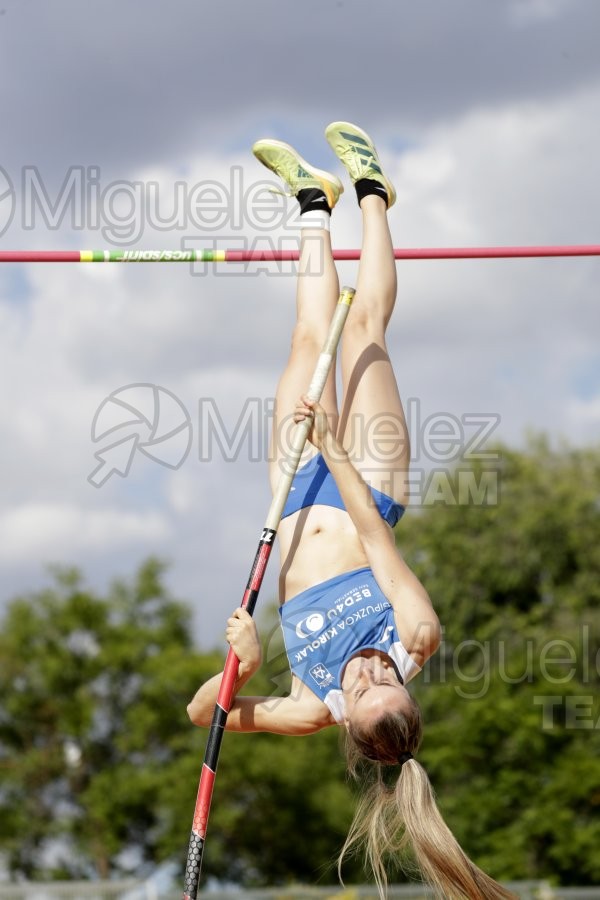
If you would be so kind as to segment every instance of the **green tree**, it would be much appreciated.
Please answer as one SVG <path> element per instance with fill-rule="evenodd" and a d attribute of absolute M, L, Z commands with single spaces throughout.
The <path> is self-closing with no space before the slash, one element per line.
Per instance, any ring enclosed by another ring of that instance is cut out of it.
<path fill-rule="evenodd" d="M 198 686 L 222 667 L 225 649 L 201 654 L 191 646 L 190 611 L 170 597 L 163 586 L 163 565 L 149 559 L 130 582 L 115 582 L 103 598 L 84 587 L 80 572 L 57 568 L 53 587 L 12 601 L 1 627 L 0 650 L 0 848 L 14 877 L 105 877 L 126 870 L 140 874 L 161 861 L 176 861 L 183 869 L 207 732 L 190 725 L 185 707 Z M 220 762 L 203 869 L 204 875 L 261 884 L 300 880 L 336 880 L 332 870 L 322 873 L 334 856 L 351 816 L 352 799 L 344 784 L 344 771 L 334 731 L 313 739 L 287 739 L 269 735 L 226 735 Z M 264 629 L 266 666 L 248 688 L 254 693 L 282 693 L 288 684 L 279 639 L 271 637 L 272 624 Z"/>
<path fill-rule="evenodd" d="M 600 450 L 552 450 L 540 439 L 523 452 L 500 447 L 498 463 L 485 463 L 487 470 L 498 469 L 500 484 L 498 503 L 461 503 L 461 470 L 481 478 L 482 463 L 463 461 L 449 478 L 442 502 L 407 514 L 396 530 L 400 547 L 430 592 L 445 628 L 442 647 L 413 685 L 427 721 L 420 757 L 436 788 L 442 810 L 466 852 L 498 878 L 549 878 L 567 885 L 600 883 L 600 738 L 598 676 L 600 573 Z M 183 867 L 207 732 L 191 727 L 184 708 L 200 683 L 222 668 L 226 647 L 200 654 L 191 643 L 190 611 L 164 590 L 162 564 L 150 559 L 129 582 L 116 582 L 103 597 L 87 589 L 76 570 L 57 570 L 52 588 L 13 601 L 0 630 L 0 846 L 14 875 L 80 877 L 137 871 L 169 859 Z M 204 875 L 256 885 L 337 880 L 332 864 L 351 820 L 354 796 L 346 781 L 336 728 L 308 737 L 227 734 L 223 743 L 203 865 Z M 252 695 L 285 692 L 289 680 L 274 610 L 259 611 L 266 663 L 245 690 Z M 347 869 L 347 880 L 363 880 L 358 861 Z M 236 591 L 231 602 L 222 599 L 223 621 L 239 599 Z"/>
<path fill-rule="evenodd" d="M 164 811 L 156 800 L 186 749 L 189 736 L 185 705 L 198 680 L 213 672 L 219 658 L 196 654 L 191 646 L 189 612 L 169 597 L 162 584 L 162 564 L 151 559 L 142 566 L 131 584 L 115 582 L 105 599 L 84 588 L 77 570 L 56 569 L 54 587 L 14 601 L 8 609 L 0 637 L 0 694 L 3 699 L 0 715 L 0 843 L 11 872 L 30 877 L 51 874 L 78 877 L 94 874 L 105 877 L 125 864 L 124 851 L 133 851 L 138 867 L 155 858 L 164 837 Z M 46 850 L 53 847 L 51 872 Z"/>
<path fill-rule="evenodd" d="M 461 842 L 482 866 L 502 878 L 548 878 L 567 885 L 600 883 L 600 710 L 598 700 L 600 623 L 600 454 L 597 450 L 552 450 L 544 439 L 534 439 L 525 453 L 498 447 L 499 502 L 463 505 L 445 502 L 419 512 L 397 531 L 400 548 L 427 586 L 444 626 L 444 642 L 415 689 L 427 722 L 421 757 L 439 793 L 440 804 Z M 471 469 L 477 482 L 484 468 L 481 463 L 463 461 L 458 470 Z M 460 497 L 459 470 L 452 475 L 449 497 Z"/>

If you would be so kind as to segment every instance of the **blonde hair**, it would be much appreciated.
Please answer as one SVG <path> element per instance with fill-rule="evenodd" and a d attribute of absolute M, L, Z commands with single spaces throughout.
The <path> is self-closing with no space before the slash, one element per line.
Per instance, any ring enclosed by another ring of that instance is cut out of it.
<path fill-rule="evenodd" d="M 384 766 L 398 765 L 398 758 L 406 751 L 415 753 L 422 737 L 422 719 L 419 707 L 412 698 L 410 707 L 405 713 L 387 712 L 367 729 L 359 729 L 349 723 L 346 744 L 348 771 L 355 778 L 361 777 L 365 766 L 370 766 L 371 783 L 362 795 L 350 830 L 338 860 L 340 879 L 343 860 L 348 853 L 364 850 L 367 862 L 373 872 L 380 896 L 385 899 L 387 886 L 385 862 L 392 855 L 401 857 L 410 850 L 421 873 L 439 897 L 445 900 L 508 900 L 516 897 L 483 872 L 467 857 L 443 819 L 437 807 L 433 790 L 426 772 L 413 757 L 403 763 L 395 785 L 388 785 L 389 779 L 384 777 Z"/>

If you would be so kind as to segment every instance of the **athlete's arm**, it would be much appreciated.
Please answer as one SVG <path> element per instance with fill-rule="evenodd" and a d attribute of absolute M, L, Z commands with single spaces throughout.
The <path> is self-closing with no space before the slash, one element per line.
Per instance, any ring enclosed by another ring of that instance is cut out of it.
<path fill-rule="evenodd" d="M 346 509 L 352 520 L 365 551 L 369 564 L 381 589 L 392 605 L 399 632 L 407 651 L 418 657 L 421 665 L 437 650 L 440 640 L 440 624 L 427 592 L 419 580 L 399 554 L 392 529 L 382 518 L 375 504 L 369 487 L 352 463 L 343 447 L 329 428 L 324 410 L 318 405 L 303 397 L 296 407 L 295 421 L 301 421 L 306 415 L 313 414 L 313 425 L 308 437 L 320 451 L 335 480 Z"/>
<path fill-rule="evenodd" d="M 248 612 L 240 606 L 232 614 L 227 621 L 225 636 L 239 661 L 237 677 L 234 685 L 233 694 L 234 698 L 238 693 L 260 667 L 262 659 L 261 647 L 255 622 Z M 201 725 L 209 725 L 211 721 L 220 688 L 223 671 L 200 686 L 187 708 L 188 715 L 194 724 Z"/>
<path fill-rule="evenodd" d="M 372 529 L 367 536 L 361 538 L 369 563 L 379 586 L 393 607 L 396 624 L 406 650 L 413 655 L 421 667 L 439 647 L 441 635 L 440 623 L 427 591 L 402 557 L 396 545 L 393 531 L 381 517 L 378 529 Z"/>
<path fill-rule="evenodd" d="M 291 694 L 285 697 L 256 697 L 250 696 L 236 697 L 227 718 L 226 730 L 237 732 L 268 732 L 276 734 L 300 736 L 310 734 L 330 725 L 336 724 L 326 706 L 299 681 L 294 687 Z M 190 719 L 196 725 L 206 727 L 210 726 L 222 673 L 203 685 L 187 708 Z M 212 703 L 208 700 L 208 692 L 213 693 L 215 699 Z M 199 698 L 199 694 L 210 685 L 209 691 Z M 236 690 L 240 689 L 236 682 Z"/>
<path fill-rule="evenodd" d="M 238 676 L 234 686 L 234 700 L 227 719 L 227 730 L 242 732 L 265 731 L 280 734 L 299 735 L 312 733 L 335 723 L 327 707 L 297 679 L 293 677 L 291 694 L 287 697 L 241 697 L 235 696 L 261 666 L 261 649 L 254 619 L 242 608 L 237 608 L 227 622 L 226 637 L 239 660 Z M 211 724 L 213 714 L 222 678 L 222 672 L 202 684 L 187 708 L 188 716 L 194 724 L 207 727 Z"/>
<path fill-rule="evenodd" d="M 370 567 L 380 588 L 392 605 L 399 633 L 408 652 L 414 655 L 421 666 L 437 650 L 440 640 L 440 624 L 426 589 L 401 556 L 396 545 L 393 530 L 382 518 L 374 503 L 370 489 L 360 474 L 355 468 L 341 445 L 330 432 L 322 447 L 321 452 L 335 480 L 346 508 L 356 528 Z"/>
<path fill-rule="evenodd" d="M 293 677 L 291 694 L 285 697 L 253 697 L 249 696 L 237 697 L 228 716 L 226 729 L 241 732 L 251 732 L 262 731 L 276 734 L 297 736 L 312 734 L 326 727 L 336 724 L 328 708 L 298 679 Z"/>

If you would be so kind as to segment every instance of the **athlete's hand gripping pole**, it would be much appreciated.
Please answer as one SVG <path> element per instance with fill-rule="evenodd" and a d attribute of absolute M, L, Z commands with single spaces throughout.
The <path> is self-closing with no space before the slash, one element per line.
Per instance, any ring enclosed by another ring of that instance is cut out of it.
<path fill-rule="evenodd" d="M 221 742 L 228 715 L 232 704 L 234 687 L 238 673 L 239 661 L 230 647 L 227 657 L 218 696 L 209 732 L 196 802 L 188 851 L 185 876 L 184 900 L 196 900 L 208 819 Z M 308 418 L 297 424 L 293 432 L 291 449 L 286 458 L 261 536 L 241 605 L 252 615 L 288 494 L 311 426 L 311 422 Z M 329 332 L 317 363 L 307 394 L 309 398 L 316 401 L 320 400 L 332 364 L 347 315 L 355 293 L 353 288 L 343 287 L 330 325 Z"/>

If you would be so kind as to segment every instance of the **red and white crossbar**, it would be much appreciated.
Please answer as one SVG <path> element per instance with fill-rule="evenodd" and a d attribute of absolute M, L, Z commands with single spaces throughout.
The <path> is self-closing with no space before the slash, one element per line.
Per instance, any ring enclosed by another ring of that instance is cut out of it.
<path fill-rule="evenodd" d="M 120 249 L 109 250 L 0 250 L 0 262 L 27 263 L 51 262 L 56 263 L 96 263 L 109 262 L 132 263 L 171 263 L 175 262 L 192 263 L 264 262 L 296 261 L 299 257 L 299 250 L 280 250 L 258 249 L 239 250 L 233 249 L 197 249 L 165 250 Z M 600 244 L 594 245 L 512 246 L 476 247 L 394 248 L 394 256 L 396 260 L 473 259 L 600 256 Z M 340 261 L 360 259 L 361 253 L 360 249 L 337 249 L 333 251 L 333 258 Z"/>

